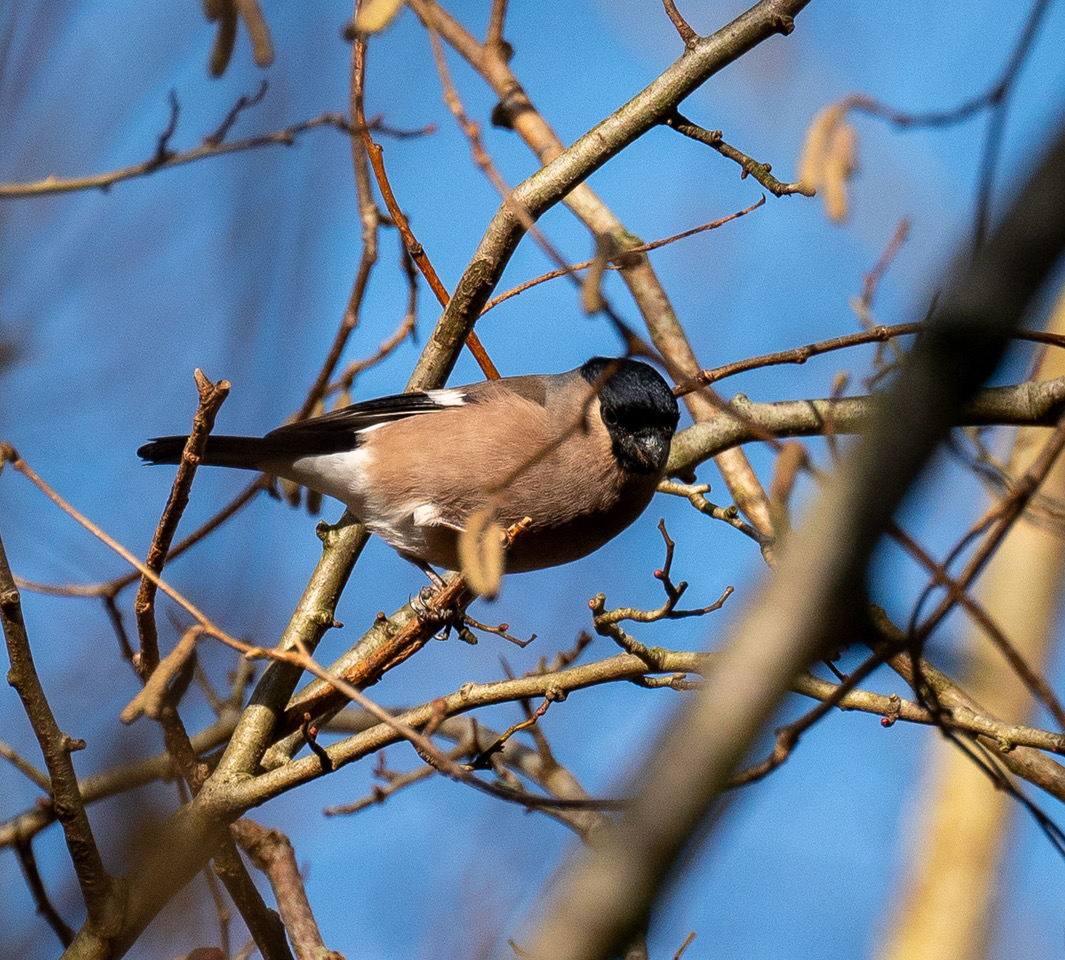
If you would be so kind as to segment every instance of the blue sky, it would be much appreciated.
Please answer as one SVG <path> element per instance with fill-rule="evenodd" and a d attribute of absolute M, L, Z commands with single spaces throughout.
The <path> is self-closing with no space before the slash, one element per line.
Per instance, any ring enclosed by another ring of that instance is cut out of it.
<path fill-rule="evenodd" d="M 301 404 L 344 309 L 361 247 L 348 144 L 339 132 L 321 129 L 297 142 L 172 169 L 101 191 L 0 203 L 0 338 L 18 346 L 17 362 L 0 379 L 0 433 L 62 494 L 135 552 L 147 549 L 172 473 L 140 466 L 134 452 L 146 437 L 185 430 L 195 407 L 194 367 L 234 385 L 217 425 L 229 434 L 270 430 Z M 166 123 L 171 89 L 182 105 L 172 147 L 189 149 L 215 128 L 237 97 L 270 82 L 264 102 L 240 117 L 234 138 L 346 109 L 349 50 L 338 34 L 350 10 L 340 4 L 264 5 L 278 51 L 274 66 L 258 71 L 243 34 L 226 76 L 212 81 L 204 69 L 213 34 L 196 3 L 37 0 L 0 6 L 0 182 L 99 172 L 145 160 Z M 724 828 L 695 860 L 653 928 L 653 955 L 671 955 L 691 928 L 700 934 L 687 956 L 848 957 L 871 955 L 898 874 L 902 817 L 929 732 L 850 715 L 827 719 L 780 772 L 737 799 Z M 829 226 L 817 200 L 778 198 L 745 219 L 656 252 L 654 262 L 703 364 L 710 366 L 857 330 L 849 302 L 903 216 L 913 219 L 911 237 L 879 290 L 875 316 L 884 324 L 920 318 L 938 270 L 969 227 L 985 119 L 944 130 L 895 131 L 875 119 L 857 118 L 863 158 L 846 227 Z M 465 956 L 482 928 L 517 937 L 572 840 L 562 827 L 439 779 L 352 819 L 322 819 L 320 808 L 364 794 L 372 781 L 365 763 L 268 805 L 255 816 L 289 832 L 308 873 L 326 943 L 352 956 Z M 1028 4 L 900 2 L 873 6 L 813 0 L 790 38 L 775 38 L 710 81 L 684 105 L 685 114 L 791 179 L 806 126 L 821 106 L 857 91 L 913 112 L 953 106 L 985 88 L 999 72 L 1028 12 Z M 486 636 L 477 647 L 437 643 L 373 690 L 382 703 L 410 703 L 499 675 L 501 656 L 517 671 L 569 645 L 589 620 L 585 601 L 602 589 L 615 604 L 659 605 L 660 515 L 678 543 L 675 574 L 689 581 L 692 603 L 710 603 L 730 583 L 738 595 L 717 618 L 648 627 L 644 641 L 700 650 L 721 642 L 763 565 L 751 542 L 660 497 L 635 526 L 594 556 L 564 569 L 509 578 L 500 601 L 476 614 L 540 638 L 524 652 Z M 391 183 L 444 283 L 453 288 L 499 202 L 443 105 L 425 34 L 408 11 L 370 46 L 367 109 L 397 128 L 438 127 L 431 137 L 383 142 Z M 506 35 L 517 51 L 511 66 L 561 138 L 570 142 L 638 91 L 680 54 L 679 40 L 656 0 L 513 5 Z M 319 556 L 313 518 L 263 497 L 209 542 L 168 567 L 168 577 L 231 632 L 273 643 Z M 64 729 L 90 742 L 76 762 L 84 774 L 161 748 L 157 729 L 117 727 L 116 715 L 137 689 L 97 603 L 23 597 L 39 667 Z M 763 191 L 720 156 L 665 129 L 651 132 L 590 180 L 631 231 L 651 241 L 749 206 Z M 606 323 L 583 316 L 571 285 L 542 285 L 485 316 L 477 330 L 503 374 L 563 370 L 620 347 Z M 676 693 L 613 689 L 574 696 L 543 719 L 558 752 L 593 792 L 607 792 L 639 754 L 639 743 L 675 703 Z M 0 480 L 0 530 L 16 573 L 45 583 L 92 582 L 123 573 L 122 564 L 8 470 Z M 1065 10 L 1054 4 L 1012 100 L 996 197 L 998 209 L 1061 114 L 1065 76 L 1060 50 Z M 1000 957 L 1022 929 L 1028 958 L 1059 953 L 1063 867 L 1026 822 L 1020 822 L 1004 898 Z M 373 542 L 339 607 L 348 629 L 331 634 L 321 656 L 337 655 L 381 609 L 393 610 L 421 585 L 419 573 Z M 406 294 L 395 233 L 382 232 L 381 259 L 348 357 L 369 355 L 402 318 Z M 760 400 L 826 395 L 838 370 L 864 373 L 868 352 L 750 374 L 727 385 Z M 487 125 L 494 98 L 456 56 L 448 59 L 461 96 L 510 184 L 535 171 L 535 161 L 514 135 Z M 0 953 L 51 957 L 56 943 L 33 913 L 11 852 L 0 852 L 0 887 L 9 892 Z M 133 955 L 171 954 L 210 941 L 213 932 L 199 886 L 187 895 L 194 921 L 175 907 L 150 930 Z M 912 505 L 914 523 L 943 544 L 966 522 L 979 491 L 959 480 L 954 500 Z M 72 924 L 80 919 L 58 832 L 37 841 L 44 877 Z M 358 398 L 401 390 L 420 348 L 410 342 L 355 384 Z M 223 471 L 202 472 L 183 529 L 209 516 L 248 479 Z M 540 224 L 570 261 L 591 256 L 588 234 L 561 208 Z M 37 758 L 14 692 L 0 690 L 0 736 Z M 743 10 L 742 3 L 682 4 L 698 31 L 709 32 Z M 503 278 L 507 287 L 552 267 L 533 243 L 523 243 Z M 1 817 L 32 802 L 35 792 L 6 765 L 0 767 Z M 129 808 L 100 805 L 92 818 L 105 843 L 116 843 Z M 885 602 L 901 608 L 917 581 L 910 569 L 888 567 Z M 167 809 L 173 790 L 163 785 L 138 796 L 141 810 Z M 454 4 L 458 17 L 484 31 L 486 3 Z M 627 321 L 639 318 L 614 277 L 606 289 Z M 438 313 L 424 290 L 418 316 L 422 342 Z M 220 650 L 204 656 L 217 684 L 231 664 Z M 190 727 L 209 721 L 200 699 L 188 704 Z M 411 750 L 389 752 L 395 769 L 415 765 Z M 464 356 L 451 382 L 479 378 Z M 502 727 L 518 718 L 510 709 L 486 717 Z M 715 471 L 700 474 L 726 499 Z"/>

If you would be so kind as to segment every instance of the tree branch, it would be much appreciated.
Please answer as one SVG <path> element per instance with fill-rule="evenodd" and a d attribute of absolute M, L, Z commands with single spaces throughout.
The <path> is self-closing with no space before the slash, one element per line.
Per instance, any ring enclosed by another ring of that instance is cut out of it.
<path fill-rule="evenodd" d="M 36 670 L 23 618 L 20 599 L 1 539 L 0 540 L 0 621 L 6 642 L 10 666 L 8 681 L 18 693 L 42 752 L 51 782 L 52 805 L 63 828 L 68 851 L 88 914 L 86 927 L 105 931 L 114 921 L 120 907 L 115 880 L 107 872 L 86 813 L 71 756 L 74 751 L 84 749 L 85 742 L 70 737 L 61 730 L 52 711 Z"/>
<path fill-rule="evenodd" d="M 865 433 L 801 531 L 791 537 L 771 583 L 758 596 L 694 702 L 681 712 L 650 748 L 632 790 L 635 798 L 617 823 L 601 833 L 594 851 L 580 853 L 562 878 L 553 878 L 554 899 L 526 948 L 531 957 L 558 960 L 611 957 L 647 919 L 653 902 L 694 835 L 705 835 L 701 827 L 745 752 L 773 714 L 796 671 L 829 652 L 832 645 L 860 630 L 866 606 L 862 585 L 869 559 L 894 511 L 971 395 L 994 368 L 1028 304 L 1065 247 L 1065 129 L 1061 131 L 994 234 L 974 259 L 962 254 L 954 264 L 940 313 L 901 367 L 898 378 Z"/>
<path fill-rule="evenodd" d="M 448 343 L 464 342 L 526 229 L 526 218 L 515 213 L 518 209 L 535 220 L 621 150 L 658 124 L 704 81 L 756 45 L 776 33 L 788 33 L 793 27 L 792 18 L 807 5 L 808 0 L 763 0 L 728 25 L 685 51 L 684 55 L 641 92 L 513 190 L 494 217 L 431 336 L 415 370 L 415 379 L 445 379 L 456 359 Z"/>
<path fill-rule="evenodd" d="M 753 403 L 739 393 L 716 417 L 684 429 L 674 436 L 667 472 L 671 475 L 685 475 L 706 460 L 733 446 L 773 438 L 824 435 L 829 428 L 836 434 L 859 434 L 867 429 L 887 402 L 885 395 Z M 978 392 L 959 411 L 954 426 L 1020 425 L 1054 427 L 1065 411 L 1065 377 L 1047 381 L 1027 381 L 1011 386 L 987 388 Z"/>

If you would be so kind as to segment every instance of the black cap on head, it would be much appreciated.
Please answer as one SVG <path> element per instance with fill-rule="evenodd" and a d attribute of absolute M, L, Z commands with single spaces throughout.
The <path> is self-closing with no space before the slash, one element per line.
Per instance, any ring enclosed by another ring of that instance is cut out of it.
<path fill-rule="evenodd" d="M 677 401 L 665 380 L 654 368 L 643 362 L 627 358 L 593 357 L 580 368 L 581 377 L 598 389 L 602 406 L 613 411 L 627 424 L 660 425 L 675 429 L 680 416 Z"/>
<path fill-rule="evenodd" d="M 636 474 L 662 471 L 668 458 L 670 441 L 679 421 L 679 409 L 675 398 L 667 383 L 653 367 L 632 359 L 594 357 L 580 368 L 581 376 L 598 391 L 601 417 L 613 441 L 615 455 L 626 469 Z"/>

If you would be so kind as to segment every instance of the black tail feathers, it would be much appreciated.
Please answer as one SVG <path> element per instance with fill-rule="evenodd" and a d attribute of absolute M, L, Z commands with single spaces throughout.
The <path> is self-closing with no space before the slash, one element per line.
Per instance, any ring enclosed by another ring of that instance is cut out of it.
<path fill-rule="evenodd" d="M 232 467 L 257 470 L 265 460 L 270 459 L 269 443 L 260 438 L 227 436 L 210 436 L 207 441 L 202 461 L 206 465 Z M 156 438 L 139 448 L 137 452 L 144 462 L 152 464 L 175 464 L 180 462 L 182 453 L 188 439 L 185 435 Z"/>
<path fill-rule="evenodd" d="M 270 471 L 302 457 L 321 455 L 351 450 L 359 446 L 359 437 L 354 431 L 295 429 L 283 427 L 262 438 L 231 436 L 208 436 L 202 461 L 204 465 Z M 184 435 L 156 438 L 139 448 L 137 453 L 147 464 L 175 464 L 180 462 L 181 455 L 188 438 Z"/>

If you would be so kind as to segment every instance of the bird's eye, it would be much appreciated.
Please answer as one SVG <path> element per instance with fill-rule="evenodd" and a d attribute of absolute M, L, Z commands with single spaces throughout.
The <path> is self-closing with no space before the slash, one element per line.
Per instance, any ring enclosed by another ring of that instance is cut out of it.
<path fill-rule="evenodd" d="M 617 412 L 610 408 L 602 408 L 601 415 L 604 423 L 610 426 L 616 426 L 618 422 Z"/>

